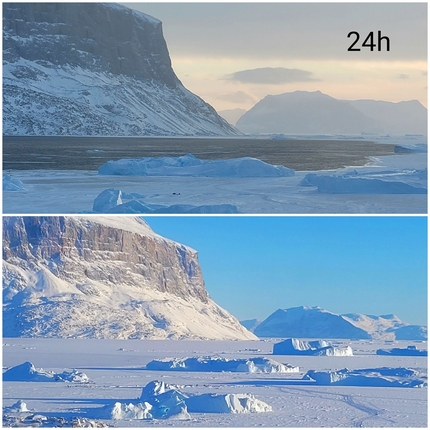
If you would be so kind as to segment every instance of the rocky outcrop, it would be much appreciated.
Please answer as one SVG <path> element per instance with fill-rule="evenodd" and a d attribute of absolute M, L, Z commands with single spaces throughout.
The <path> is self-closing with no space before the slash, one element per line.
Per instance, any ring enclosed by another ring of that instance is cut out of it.
<path fill-rule="evenodd" d="M 199 135 L 238 134 L 236 130 L 218 115 L 212 107 L 184 88 L 174 72 L 163 35 L 161 22 L 153 17 L 113 3 L 66 3 L 4 3 L 3 11 L 3 133 L 14 135 Z"/>
<path fill-rule="evenodd" d="M 196 252 L 190 248 L 156 235 L 141 218 L 99 217 L 3 217 L 4 293 L 4 336 L 19 336 L 126 338 L 176 338 L 255 339 L 238 321 L 214 303 L 206 291 Z"/>

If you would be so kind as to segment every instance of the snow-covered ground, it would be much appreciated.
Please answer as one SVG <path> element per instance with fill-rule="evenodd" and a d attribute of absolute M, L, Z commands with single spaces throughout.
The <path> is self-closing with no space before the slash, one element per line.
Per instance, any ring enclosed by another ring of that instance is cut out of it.
<path fill-rule="evenodd" d="M 383 156 L 372 159 L 366 166 L 340 169 L 334 171 L 300 172 L 296 171 L 294 176 L 276 177 L 209 177 L 101 175 L 93 171 L 13 170 L 6 171 L 14 181 L 20 180 L 22 184 L 16 192 L 3 187 L 3 214 L 26 214 L 30 213 L 47 214 L 91 212 L 96 198 L 106 189 L 120 190 L 132 203 L 141 202 L 141 207 L 164 208 L 174 205 L 173 213 L 181 213 L 187 205 L 196 206 L 206 205 L 205 211 L 209 212 L 217 205 L 230 205 L 241 213 L 277 214 L 314 213 L 397 213 L 418 214 L 427 212 L 427 152 L 403 155 Z M 309 177 L 309 173 L 315 173 L 316 177 Z M 320 178 L 334 178 L 328 181 Z"/>
<path fill-rule="evenodd" d="M 85 425 L 85 419 L 120 427 L 238 427 L 268 426 L 274 427 L 427 427 L 427 388 L 420 388 L 358 386 L 323 386 L 301 378 L 309 371 L 372 369 L 384 367 L 412 369 L 426 381 L 427 357 L 378 356 L 375 349 L 390 346 L 406 347 L 407 342 L 345 341 L 338 345 L 351 344 L 355 356 L 326 357 L 271 355 L 273 345 L 280 339 L 269 339 L 262 341 L 177 341 L 45 339 L 3 338 L 3 366 L 8 368 L 27 362 L 32 362 L 35 368 L 58 374 L 75 370 L 88 376 L 90 382 L 71 382 L 67 381 L 43 382 L 3 381 L 4 426 L 21 417 L 29 425 L 53 426 L 54 418 L 64 422 Z M 298 373 L 267 373 L 146 370 L 145 365 L 155 359 L 194 357 L 208 356 L 242 360 L 252 357 L 267 357 L 284 364 L 299 366 Z M 169 399 L 180 399 L 183 394 L 194 399 L 193 409 L 197 410 L 211 400 L 215 406 L 216 400 L 229 405 L 226 411 L 214 413 L 189 411 L 169 418 L 124 419 L 125 415 L 131 416 L 137 411 L 142 417 L 151 406 L 143 405 L 143 399 L 151 400 L 142 388 L 159 388 L 162 384 L 174 385 L 176 390 Z M 117 420 L 108 419 L 114 409 Z M 426 343 L 417 343 L 418 348 L 427 348 Z M 243 410 L 234 409 L 234 404 Z M 160 384 L 149 384 L 157 380 Z"/>

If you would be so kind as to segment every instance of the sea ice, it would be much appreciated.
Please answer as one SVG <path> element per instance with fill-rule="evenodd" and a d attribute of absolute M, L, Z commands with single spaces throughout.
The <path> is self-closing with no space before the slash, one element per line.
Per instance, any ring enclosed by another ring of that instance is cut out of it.
<path fill-rule="evenodd" d="M 294 170 L 281 166 L 271 165 L 258 159 L 247 157 L 223 160 L 213 160 L 207 161 L 198 159 L 191 154 L 187 154 L 179 157 L 162 157 L 158 158 L 146 157 L 139 159 L 123 159 L 115 161 L 109 161 L 103 165 L 98 170 L 99 174 L 104 175 L 151 176 L 182 176 L 205 177 L 236 177 L 240 178 L 253 177 L 277 177 L 294 176 Z"/>
<path fill-rule="evenodd" d="M 301 355 L 324 356 L 352 356 L 353 352 L 350 346 L 341 348 L 332 346 L 327 342 L 323 340 L 311 341 L 304 341 L 294 338 L 290 338 L 273 345 L 273 355 Z"/>
<path fill-rule="evenodd" d="M 176 359 L 171 359 L 167 358 L 160 360 L 153 360 L 146 365 L 146 369 L 151 370 L 193 371 L 202 372 L 237 372 L 260 373 L 286 373 L 299 372 L 299 368 L 288 364 L 286 365 L 277 362 L 271 359 L 260 357 L 245 359 L 229 359 L 221 357 L 195 357 Z"/>

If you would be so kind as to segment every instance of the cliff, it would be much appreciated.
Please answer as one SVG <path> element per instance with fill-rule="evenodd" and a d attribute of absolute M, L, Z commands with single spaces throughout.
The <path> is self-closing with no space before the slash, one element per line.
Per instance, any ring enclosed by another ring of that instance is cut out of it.
<path fill-rule="evenodd" d="M 217 114 L 213 108 L 198 97 L 185 89 L 173 71 L 166 43 L 163 36 L 161 22 L 153 17 L 113 3 L 3 3 L 3 133 L 13 135 L 211 135 L 235 134 L 239 133 Z"/>
<path fill-rule="evenodd" d="M 214 303 L 206 291 L 196 252 L 190 248 L 156 235 L 140 217 L 3 217 L 4 337 L 74 337 L 162 339 L 166 338 L 255 339 L 253 335 L 242 327 L 237 320 Z"/>

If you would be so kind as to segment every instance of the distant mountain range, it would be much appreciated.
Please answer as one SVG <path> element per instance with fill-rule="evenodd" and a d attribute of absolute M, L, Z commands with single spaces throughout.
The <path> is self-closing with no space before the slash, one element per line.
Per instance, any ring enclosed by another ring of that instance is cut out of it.
<path fill-rule="evenodd" d="M 241 132 L 258 134 L 271 133 L 298 134 L 366 134 L 370 133 L 385 134 L 422 134 L 427 135 L 427 109 L 417 100 L 394 103 L 390 102 L 370 100 L 344 101 L 336 99 L 318 91 L 314 92 L 297 91 L 278 95 L 268 95 L 240 117 L 236 125 Z"/>
<path fill-rule="evenodd" d="M 85 135 L 89 136 L 184 135 L 235 135 L 240 133 L 217 114 L 211 106 L 185 88 L 173 71 L 166 43 L 163 36 L 161 22 L 153 17 L 114 3 L 50 3 L 3 3 L 3 135 Z"/>
<path fill-rule="evenodd" d="M 215 303 L 207 292 L 195 250 L 157 235 L 143 220 L 137 217 L 82 216 L 68 217 L 49 216 L 45 217 L 3 217 L 3 337 L 139 339 L 176 339 L 253 340 L 257 337 L 247 330 L 230 314 Z"/>
<path fill-rule="evenodd" d="M 318 307 L 308 307 L 302 306 L 286 309 L 279 309 L 259 324 L 257 320 L 247 320 L 241 322 L 246 328 L 260 337 L 311 338 L 336 339 L 372 339 L 395 340 L 427 340 L 427 327 L 407 324 L 394 315 L 386 315 L 378 316 L 359 314 L 336 314 Z"/>

